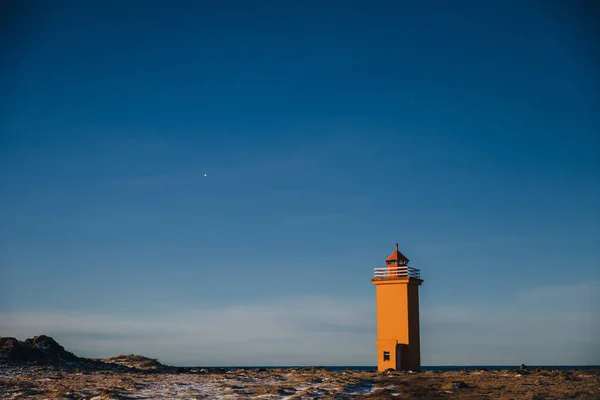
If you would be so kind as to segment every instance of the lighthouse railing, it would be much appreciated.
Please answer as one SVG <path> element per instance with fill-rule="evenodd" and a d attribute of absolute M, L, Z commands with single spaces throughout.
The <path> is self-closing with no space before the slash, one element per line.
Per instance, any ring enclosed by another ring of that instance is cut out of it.
<path fill-rule="evenodd" d="M 397 266 L 395 267 L 390 267 L 374 268 L 374 278 L 390 278 L 407 277 L 411 278 L 420 279 L 420 270 L 418 269 L 406 266 Z"/>

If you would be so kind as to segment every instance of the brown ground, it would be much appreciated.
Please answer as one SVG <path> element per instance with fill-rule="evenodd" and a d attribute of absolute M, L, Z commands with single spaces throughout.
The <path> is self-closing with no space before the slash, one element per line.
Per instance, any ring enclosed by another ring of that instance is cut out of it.
<path fill-rule="evenodd" d="M 112 367 L 94 365 L 68 364 L 57 366 L 32 365 L 0 365 L 0 399 L 95 399 L 225 399 L 248 398 L 281 399 L 517 399 L 600 399 L 600 370 L 581 370 L 561 371 L 547 370 L 525 371 L 496 371 L 397 373 L 357 372 L 353 371 L 333 372 L 320 368 L 310 368 L 245 370 L 241 369 L 232 371 L 165 367 L 142 370 L 123 367 L 116 364 Z M 121 355 L 118 364 L 129 364 L 123 360 Z"/>
<path fill-rule="evenodd" d="M 378 399 L 411 399 L 415 398 L 432 399 L 526 399 L 531 400 L 554 399 L 600 399 L 600 370 L 588 371 L 575 370 L 567 371 L 545 370 L 535 371 L 475 371 L 467 372 L 423 373 L 408 375 L 398 375 L 394 374 L 380 376 L 375 379 L 379 387 L 386 387 L 361 398 Z"/>

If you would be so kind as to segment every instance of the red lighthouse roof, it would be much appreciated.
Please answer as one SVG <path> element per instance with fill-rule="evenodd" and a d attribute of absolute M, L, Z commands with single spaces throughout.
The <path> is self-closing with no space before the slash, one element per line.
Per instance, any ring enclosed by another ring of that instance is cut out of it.
<path fill-rule="evenodd" d="M 409 260 L 398 250 L 398 243 L 396 243 L 395 251 L 386 259 L 386 262 L 395 261 L 403 261 L 407 264 Z"/>

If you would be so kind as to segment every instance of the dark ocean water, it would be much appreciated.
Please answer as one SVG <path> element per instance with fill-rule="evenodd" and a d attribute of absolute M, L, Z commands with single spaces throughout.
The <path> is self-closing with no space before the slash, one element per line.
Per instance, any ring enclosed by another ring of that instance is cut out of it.
<path fill-rule="evenodd" d="M 516 370 L 520 369 L 520 366 L 423 366 L 421 371 L 440 371 L 445 372 L 460 371 L 465 369 L 472 370 L 479 370 L 483 369 L 491 371 L 494 370 Z M 537 368 L 551 370 L 585 370 L 600 369 L 600 366 L 581 366 L 561 365 L 557 366 L 547 365 L 540 366 L 532 365 L 525 365 L 529 369 L 533 369 Z M 359 371 L 377 371 L 377 366 L 325 366 L 325 368 L 331 371 L 342 371 L 346 370 Z M 223 368 L 228 370 L 243 369 L 255 369 L 262 368 L 266 369 L 289 368 L 307 368 L 307 366 L 245 366 L 243 367 L 231 367 Z"/>

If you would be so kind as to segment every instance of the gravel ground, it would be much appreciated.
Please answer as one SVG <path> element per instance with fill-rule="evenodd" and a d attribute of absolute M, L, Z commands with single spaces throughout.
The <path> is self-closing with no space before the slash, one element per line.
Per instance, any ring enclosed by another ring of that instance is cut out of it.
<path fill-rule="evenodd" d="M 600 399 L 600 370 L 578 370 L 562 371 L 546 370 L 524 371 L 479 371 L 403 373 L 397 372 L 383 373 L 350 371 L 334 372 L 321 368 L 270 369 L 249 370 L 241 369 L 229 371 L 186 368 L 167 368 L 155 370 L 144 370 L 83 366 L 75 364 L 61 366 L 27 365 L 0 365 L 0 399 L 86 399 L 90 400 L 119 399 L 231 399 L 246 398 L 277 399 L 517 399 Z"/>

